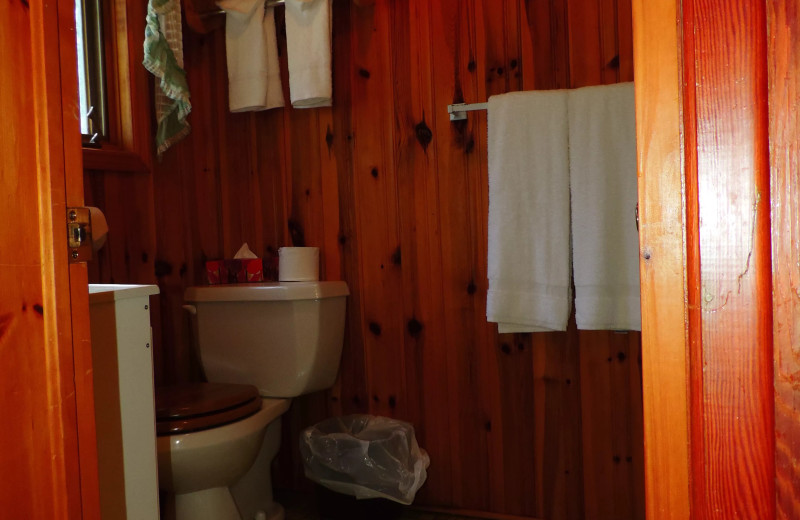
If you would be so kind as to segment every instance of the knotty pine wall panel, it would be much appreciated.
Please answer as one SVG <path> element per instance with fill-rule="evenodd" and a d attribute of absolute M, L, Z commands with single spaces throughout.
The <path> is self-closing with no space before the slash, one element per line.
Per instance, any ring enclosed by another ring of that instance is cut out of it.
<path fill-rule="evenodd" d="M 410 420 L 432 460 L 428 479 L 416 501 L 423 505 L 545 519 L 644 518 L 639 333 L 577 332 L 573 321 L 568 332 L 500 335 L 485 319 L 488 190 L 485 112 L 472 112 L 466 121 L 450 122 L 445 107 L 452 102 L 484 102 L 488 96 L 516 90 L 564 88 L 632 80 L 631 5 L 624 0 L 439 0 L 378 1 L 369 8 L 338 0 L 334 4 L 334 107 L 306 111 L 286 109 L 250 114 L 228 114 L 224 33 L 183 34 L 193 105 L 191 135 L 164 155 L 134 191 L 112 173 L 87 172 L 87 194 L 114 216 L 108 250 L 92 273 L 94 281 L 157 281 L 161 287 L 155 340 L 158 383 L 199 379 L 202 373 L 191 349 L 190 325 L 180 306 L 185 286 L 202 283 L 203 261 L 233 254 L 243 241 L 262 256 L 284 245 L 320 246 L 322 278 L 346 280 L 350 288 L 345 343 L 339 381 L 331 391 L 297 399 L 284 421 L 284 444 L 276 464 L 276 483 L 290 487 L 305 486 L 296 448 L 298 430 L 331 414 L 367 412 Z M 148 237 L 125 217 L 135 207 L 154 208 L 156 237 Z M 288 86 L 281 9 L 277 13 L 282 75 Z M 138 256 L 144 243 L 148 258 Z"/>

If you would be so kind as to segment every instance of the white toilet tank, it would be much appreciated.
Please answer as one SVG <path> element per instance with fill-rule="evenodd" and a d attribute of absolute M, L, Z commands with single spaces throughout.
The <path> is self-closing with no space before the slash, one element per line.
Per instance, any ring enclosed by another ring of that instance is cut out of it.
<path fill-rule="evenodd" d="M 315 282 L 279 282 L 191 287 L 186 290 L 185 299 L 190 310 L 196 313 L 196 339 L 203 368 L 209 381 L 255 385 L 265 397 L 292 397 L 332 387 L 339 368 L 344 335 L 346 298 L 349 292 L 344 281 L 319 281 Z"/>

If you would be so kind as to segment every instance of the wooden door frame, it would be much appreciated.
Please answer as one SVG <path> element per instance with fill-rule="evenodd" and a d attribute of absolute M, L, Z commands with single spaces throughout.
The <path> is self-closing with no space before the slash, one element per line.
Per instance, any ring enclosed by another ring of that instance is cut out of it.
<path fill-rule="evenodd" d="M 85 263 L 69 263 L 65 227 L 68 207 L 82 206 L 84 201 L 82 152 L 79 121 L 77 117 L 78 83 L 74 33 L 74 0 L 58 0 L 50 3 L 32 2 L 30 6 L 32 23 L 31 30 L 34 48 L 35 116 L 38 122 L 40 209 L 42 235 L 44 308 L 49 340 L 57 348 L 60 359 L 60 375 L 53 374 L 51 382 L 61 381 L 62 400 L 68 395 L 75 402 L 64 411 L 62 428 L 66 437 L 73 437 L 77 450 L 77 462 L 74 453 L 65 458 L 68 478 L 78 480 L 67 485 L 66 491 L 70 502 L 79 504 L 81 519 L 100 519 L 96 437 L 94 414 L 93 375 L 88 300 L 88 271 Z M 70 509 L 69 518 L 76 517 L 77 506 Z M 81 496 L 73 496 L 76 484 Z"/>
<path fill-rule="evenodd" d="M 652 519 L 723 518 L 775 518 L 775 448 L 774 425 L 772 286 L 767 90 L 767 27 L 766 2 L 743 0 L 698 8 L 696 0 L 633 0 L 636 85 L 643 335 L 643 373 L 647 518 Z"/>
<path fill-rule="evenodd" d="M 690 518 L 689 415 L 689 391 L 686 324 L 687 320 L 684 192 L 683 187 L 680 37 L 679 1 L 673 0 L 634 0 L 634 58 L 637 131 L 637 156 L 639 184 L 640 259 L 642 320 L 642 359 L 644 416 L 646 509 L 648 518 L 683 520 Z"/>

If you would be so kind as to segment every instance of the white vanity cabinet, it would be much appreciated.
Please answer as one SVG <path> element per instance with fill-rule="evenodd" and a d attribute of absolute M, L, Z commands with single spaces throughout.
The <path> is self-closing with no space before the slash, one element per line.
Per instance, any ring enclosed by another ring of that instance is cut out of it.
<path fill-rule="evenodd" d="M 153 520 L 159 518 L 151 327 L 150 322 L 150 296 L 160 292 L 156 285 L 89 285 L 89 292 L 95 410 L 99 471 L 101 513 L 104 520 Z"/>

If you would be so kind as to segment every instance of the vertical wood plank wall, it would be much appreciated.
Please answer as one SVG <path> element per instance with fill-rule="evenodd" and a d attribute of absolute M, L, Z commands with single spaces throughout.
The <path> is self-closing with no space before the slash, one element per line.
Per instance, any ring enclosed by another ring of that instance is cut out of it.
<path fill-rule="evenodd" d="M 245 115 L 228 113 L 224 33 L 184 34 L 186 62 L 192 94 L 191 135 L 153 164 L 153 173 L 86 172 L 87 202 L 105 210 L 111 230 L 107 246 L 90 272 L 94 282 L 157 282 L 162 290 L 156 316 L 156 380 L 163 383 L 199 378 L 199 368 L 191 353 L 188 321 L 180 308 L 184 287 L 202 282 L 203 260 L 232 255 L 244 241 L 263 256 L 285 245 L 313 245 L 322 248 L 322 278 L 347 280 L 351 293 L 340 380 L 332 391 L 296 399 L 284 423 L 285 434 L 276 482 L 294 487 L 303 481 L 296 455 L 297 430 L 330 414 L 367 412 L 401 418 L 415 423 L 420 444 L 431 454 L 430 478 L 418 496 L 418 504 L 546 519 L 644 518 L 640 335 L 570 329 L 567 333 L 501 335 L 485 320 L 487 215 L 486 114 L 478 111 L 462 122 L 450 123 L 445 106 L 455 102 L 483 102 L 490 95 L 517 90 L 565 88 L 633 80 L 630 0 L 439 0 L 379 1 L 369 8 L 338 0 L 334 4 L 334 105 L 331 109 L 271 111 Z M 279 42 L 286 87 L 285 46 L 279 9 Z"/>

